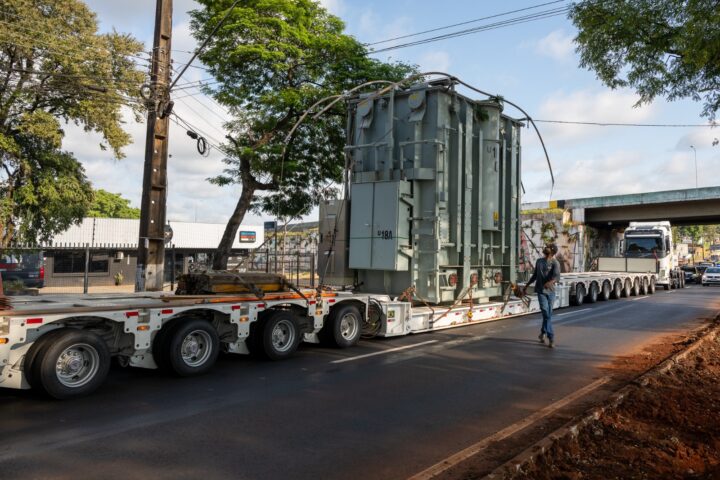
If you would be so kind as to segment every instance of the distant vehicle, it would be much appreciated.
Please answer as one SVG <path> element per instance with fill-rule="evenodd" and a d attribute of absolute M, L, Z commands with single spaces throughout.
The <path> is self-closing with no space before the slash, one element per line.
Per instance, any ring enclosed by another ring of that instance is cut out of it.
<path fill-rule="evenodd" d="M 681 267 L 682 272 L 683 271 L 686 283 L 699 283 L 698 280 L 702 277 L 702 272 L 697 266 L 691 265 L 686 265 Z"/>
<path fill-rule="evenodd" d="M 4 284 L 20 281 L 25 287 L 32 288 L 42 288 L 44 285 L 45 274 L 44 259 L 42 252 L 23 253 L 11 253 L 0 254 L 0 275 Z"/>
<path fill-rule="evenodd" d="M 703 286 L 707 286 L 715 284 L 716 285 L 720 285 L 720 267 L 708 267 L 702 276 L 702 280 L 701 281 Z"/>

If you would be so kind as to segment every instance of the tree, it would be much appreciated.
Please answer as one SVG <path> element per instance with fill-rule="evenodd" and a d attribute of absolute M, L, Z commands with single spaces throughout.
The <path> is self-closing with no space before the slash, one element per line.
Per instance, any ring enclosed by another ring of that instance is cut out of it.
<path fill-rule="evenodd" d="M 33 243 L 45 240 L 83 217 L 92 199 L 92 190 L 82 167 L 72 154 L 61 150 L 65 124 L 73 124 L 102 135 L 101 149 L 109 148 L 117 158 L 122 158 L 122 148 L 130 143 L 131 137 L 123 130 L 121 107 L 129 105 L 138 120 L 143 106 L 135 101 L 145 78 L 132 59 L 142 50 L 142 44 L 128 35 L 117 33 L 99 34 L 96 16 L 79 0 L 4 0 L 0 6 L 0 131 L 0 249 L 15 243 Z"/>
<path fill-rule="evenodd" d="M 311 0 L 246 0 L 233 10 L 200 58 L 219 82 L 218 86 L 207 92 L 229 108 L 235 119 L 228 124 L 228 142 L 224 147 L 227 167 L 223 174 L 210 180 L 217 185 L 240 184 L 242 188 L 239 200 L 230 218 L 214 259 L 213 268 L 224 270 L 238 227 L 249 209 L 281 218 L 292 218 L 307 214 L 326 192 L 328 182 L 340 181 L 344 166 L 345 112 L 341 103 L 319 119 L 302 123 L 285 146 L 284 140 L 303 113 L 318 100 L 343 91 L 369 80 L 400 80 L 415 70 L 412 66 L 398 63 L 388 64 L 369 58 L 365 47 L 352 37 L 343 33 L 344 23 Z M 198 0 L 204 8 L 191 12 L 193 35 L 202 42 L 231 6 L 233 0 Z"/>
<path fill-rule="evenodd" d="M 576 41 L 581 58 L 581 66 L 595 71 L 600 80 L 612 88 L 632 86 L 640 96 L 639 104 L 650 103 L 657 95 L 672 100 L 687 98 L 704 102 L 702 115 L 714 120 L 720 106 L 720 5 L 717 0 L 584 0 L 573 5 L 570 16 L 579 31 Z"/>
<path fill-rule="evenodd" d="M 111 218 L 136 219 L 140 219 L 140 209 L 131 207 L 130 201 L 124 198 L 119 194 L 110 193 L 102 189 L 94 191 L 92 204 L 86 214 L 88 217 Z"/>

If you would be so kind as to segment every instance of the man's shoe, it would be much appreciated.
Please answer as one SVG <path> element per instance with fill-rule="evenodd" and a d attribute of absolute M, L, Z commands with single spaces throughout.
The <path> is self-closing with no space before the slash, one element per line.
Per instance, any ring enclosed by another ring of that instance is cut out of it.
<path fill-rule="evenodd" d="M 550 340 L 548 344 L 548 347 L 552 349 L 553 347 L 554 349 L 554 341 L 552 340 Z"/>
<path fill-rule="evenodd" d="M 545 335 L 546 334 L 542 333 L 538 336 L 539 342 L 544 344 L 545 343 L 544 339 Z"/>

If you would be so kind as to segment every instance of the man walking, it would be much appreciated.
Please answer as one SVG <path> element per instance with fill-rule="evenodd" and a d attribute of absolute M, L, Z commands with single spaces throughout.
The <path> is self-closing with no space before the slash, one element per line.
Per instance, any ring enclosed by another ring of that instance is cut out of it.
<path fill-rule="evenodd" d="M 541 330 L 539 337 L 540 342 L 544 344 L 545 335 L 549 341 L 548 346 L 554 349 L 554 333 L 552 325 L 552 312 L 555 295 L 554 286 L 560 279 L 560 263 L 554 258 L 558 250 L 556 244 L 547 244 L 543 250 L 545 257 L 537 260 L 533 274 L 525 286 L 523 293 L 525 294 L 529 285 L 535 282 L 535 292 L 538 298 L 539 304 L 543 319 Z"/>

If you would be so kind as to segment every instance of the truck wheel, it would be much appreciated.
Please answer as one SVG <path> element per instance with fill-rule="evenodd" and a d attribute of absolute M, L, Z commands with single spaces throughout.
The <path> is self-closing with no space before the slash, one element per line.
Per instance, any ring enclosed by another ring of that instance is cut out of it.
<path fill-rule="evenodd" d="M 613 299 L 619 299 L 622 297 L 623 289 L 623 285 L 621 280 L 617 279 L 614 283 L 613 288 L 611 295 Z"/>
<path fill-rule="evenodd" d="M 203 374 L 210 370 L 218 358 L 219 350 L 219 338 L 215 329 L 209 322 L 199 319 L 188 320 L 175 323 L 165 334 L 160 347 L 164 350 L 161 354 L 162 362 L 166 368 L 179 376 L 184 377 Z"/>
<path fill-rule="evenodd" d="M 606 281 L 602 283 L 602 287 L 600 290 L 599 296 L 599 300 L 604 301 L 608 301 L 611 297 L 611 293 L 612 291 L 610 283 Z"/>
<path fill-rule="evenodd" d="M 57 399 L 65 399 L 89 394 L 98 388 L 106 379 L 110 366 L 110 353 L 105 343 L 98 335 L 87 331 L 67 328 L 63 328 L 41 351 L 35 360 L 38 366 L 38 373 L 37 384 L 50 396 Z"/>
<path fill-rule="evenodd" d="M 319 338 L 323 344 L 340 348 L 346 348 L 355 345 L 360 339 L 362 327 L 362 316 L 358 308 L 353 305 L 341 305 L 332 311 L 325 324 L 319 333 Z"/>
<path fill-rule="evenodd" d="M 632 297 L 633 296 L 638 296 L 640 293 L 640 279 L 636 277 L 633 280 L 631 292 Z"/>
<path fill-rule="evenodd" d="M 648 291 L 648 282 L 647 278 L 643 278 L 641 281 L 640 286 L 640 295 L 647 295 Z"/>
<path fill-rule="evenodd" d="M 260 322 L 257 341 L 261 343 L 262 349 L 261 353 L 267 358 L 271 360 L 281 360 L 290 357 L 296 351 L 300 341 L 300 333 L 297 320 L 291 311 L 278 310 L 269 314 L 269 316 Z"/>
<path fill-rule="evenodd" d="M 656 280 L 655 278 L 651 278 L 649 282 L 648 291 L 649 294 L 654 294 L 656 290 Z"/>
<path fill-rule="evenodd" d="M 589 303 L 596 303 L 598 299 L 598 286 L 595 282 L 590 285 L 589 293 L 587 295 L 585 300 Z"/>
<path fill-rule="evenodd" d="M 583 284 L 577 284 L 575 287 L 575 294 L 571 298 L 571 304 L 575 306 L 579 306 L 583 304 L 586 293 L 585 288 Z"/>
<path fill-rule="evenodd" d="M 632 283 L 630 279 L 626 279 L 624 285 L 623 291 L 622 292 L 622 296 L 625 297 L 630 297 L 632 294 Z"/>
<path fill-rule="evenodd" d="M 32 387 L 42 390 L 40 382 L 40 363 L 39 359 L 55 340 L 58 336 L 62 336 L 66 330 L 61 328 L 46 333 L 34 342 L 26 354 L 23 363 L 23 368 L 26 379 Z"/>

